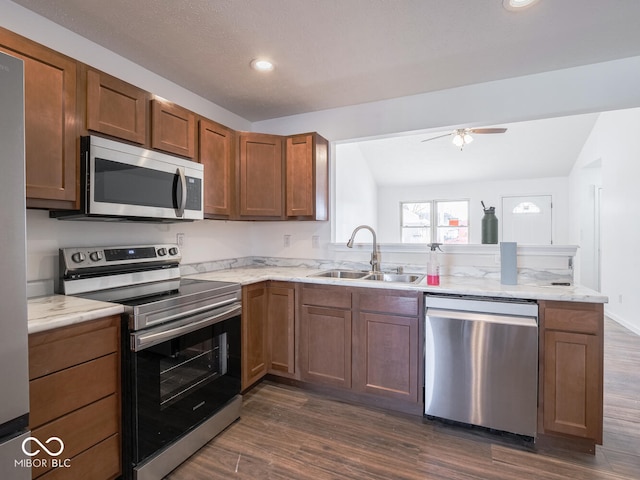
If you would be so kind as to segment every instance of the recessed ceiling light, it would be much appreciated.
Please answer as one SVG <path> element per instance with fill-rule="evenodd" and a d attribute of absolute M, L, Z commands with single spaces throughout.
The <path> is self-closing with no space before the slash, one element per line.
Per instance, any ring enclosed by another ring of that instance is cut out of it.
<path fill-rule="evenodd" d="M 262 59 L 253 59 L 250 64 L 250 65 L 254 70 L 267 72 L 265 71 L 271 71 L 274 69 L 274 65 L 270 61 Z"/>
<path fill-rule="evenodd" d="M 529 7 L 537 2 L 539 0 L 503 0 L 503 5 L 505 9 L 512 11 L 519 11 Z"/>

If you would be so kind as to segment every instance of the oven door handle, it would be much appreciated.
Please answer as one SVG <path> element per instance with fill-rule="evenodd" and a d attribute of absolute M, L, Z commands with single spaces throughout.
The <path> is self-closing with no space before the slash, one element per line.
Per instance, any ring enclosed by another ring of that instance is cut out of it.
<path fill-rule="evenodd" d="M 241 314 L 241 304 L 234 304 L 228 308 L 221 310 L 215 310 L 212 315 L 206 317 L 200 320 L 184 324 L 165 330 L 153 332 L 144 332 L 131 335 L 131 347 L 134 352 L 140 351 L 163 342 L 206 327 Z"/>
<path fill-rule="evenodd" d="M 232 295 L 214 304 L 208 303 L 203 306 L 195 308 L 190 308 L 188 312 L 189 317 L 202 312 L 212 310 L 230 304 L 235 303 L 239 301 L 238 295 L 232 293 Z M 161 317 L 162 323 L 166 323 L 180 318 L 185 317 L 185 313 L 181 311 L 175 314 L 167 316 L 164 312 Z M 160 315 L 154 316 L 148 313 L 145 317 L 145 326 L 151 326 L 158 323 L 156 317 Z"/>

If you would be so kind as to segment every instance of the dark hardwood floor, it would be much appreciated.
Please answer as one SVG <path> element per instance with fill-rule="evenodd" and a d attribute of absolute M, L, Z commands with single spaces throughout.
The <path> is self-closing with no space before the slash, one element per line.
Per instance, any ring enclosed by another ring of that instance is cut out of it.
<path fill-rule="evenodd" d="M 264 381 L 245 396 L 242 417 L 168 476 L 167 480 L 264 479 L 391 479 L 506 480 L 519 479 L 584 480 L 599 479 L 636 480 L 640 478 L 640 338 L 607 318 L 605 325 L 604 445 L 597 447 L 596 455 L 555 451 L 538 451 L 517 439 L 492 435 L 478 429 L 470 429 L 430 422 L 416 417 L 347 404 L 296 388 Z"/>

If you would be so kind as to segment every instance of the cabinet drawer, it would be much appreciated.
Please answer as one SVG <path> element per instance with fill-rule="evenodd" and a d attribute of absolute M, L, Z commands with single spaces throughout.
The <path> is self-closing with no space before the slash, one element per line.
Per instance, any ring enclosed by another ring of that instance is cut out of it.
<path fill-rule="evenodd" d="M 118 391 L 118 372 L 119 366 L 118 355 L 114 353 L 101 358 L 30 381 L 30 428 L 34 429 L 50 421 Z"/>
<path fill-rule="evenodd" d="M 572 306 L 566 306 L 563 304 L 555 304 L 547 302 L 544 309 L 544 328 L 548 329 L 580 333 L 596 335 L 601 332 L 603 319 L 602 304 L 587 305 L 575 304 Z"/>
<path fill-rule="evenodd" d="M 79 454 L 88 448 L 119 432 L 119 418 L 118 397 L 114 394 L 73 412 L 32 431 L 33 436 L 43 441 L 55 436 L 61 439 L 64 443 L 64 452 L 61 458 L 71 458 Z M 38 477 L 51 469 L 50 461 L 41 468 L 33 468 L 33 478 Z M 44 451 L 34 458 L 45 459 L 50 458 Z"/>
<path fill-rule="evenodd" d="M 312 287 L 304 287 L 302 294 L 303 304 L 308 305 L 350 309 L 351 307 L 351 293 L 348 289 L 340 287 L 320 287 L 314 286 Z"/>
<path fill-rule="evenodd" d="M 40 477 L 41 480 L 61 480 L 65 479 L 100 480 L 116 478 L 121 473 L 120 462 L 120 439 L 119 435 L 114 435 L 71 459 L 69 468 L 57 468 Z"/>
<path fill-rule="evenodd" d="M 116 323 L 118 317 L 111 317 L 112 321 L 104 324 L 104 328 L 95 329 L 95 324 L 90 332 L 79 326 L 31 335 L 29 339 L 29 378 L 34 379 L 82 363 L 92 360 L 117 351 L 118 347 L 118 335 Z"/>
<path fill-rule="evenodd" d="M 360 292 L 360 310 L 375 312 L 388 313 L 395 315 L 417 316 L 419 309 L 419 299 L 417 294 L 401 295 L 395 292 L 374 291 Z"/>

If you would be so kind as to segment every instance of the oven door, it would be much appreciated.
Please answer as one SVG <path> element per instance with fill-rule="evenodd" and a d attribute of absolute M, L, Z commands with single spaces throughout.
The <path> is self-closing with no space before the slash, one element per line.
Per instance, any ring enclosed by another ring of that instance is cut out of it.
<path fill-rule="evenodd" d="M 202 166 L 198 163 L 156 152 L 95 137 L 83 137 L 83 157 L 85 161 L 88 214 L 124 217 L 142 217 L 147 218 L 197 220 L 203 219 L 203 202 L 202 187 L 203 173 Z"/>
<path fill-rule="evenodd" d="M 209 320 L 202 318 L 174 328 L 170 325 L 131 334 L 132 344 L 138 351 L 130 351 L 130 371 L 132 387 L 128 397 L 132 445 L 132 463 L 138 464 L 185 434 L 191 429 L 210 417 L 240 392 L 240 305 L 234 308 L 226 308 L 224 313 L 212 313 Z"/>

